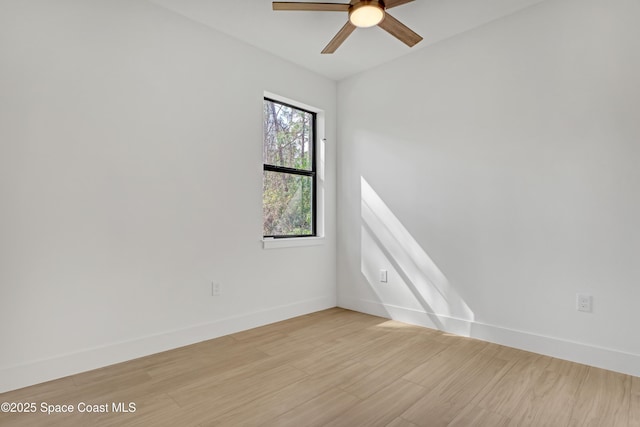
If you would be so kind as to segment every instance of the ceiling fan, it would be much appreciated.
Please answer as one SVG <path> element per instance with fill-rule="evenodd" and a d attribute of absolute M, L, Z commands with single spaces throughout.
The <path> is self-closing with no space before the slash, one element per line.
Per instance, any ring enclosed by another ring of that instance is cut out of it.
<path fill-rule="evenodd" d="M 410 47 L 421 41 L 422 37 L 390 15 L 386 10 L 415 0 L 353 0 L 349 3 L 344 4 L 336 3 L 301 2 L 282 2 L 276 1 L 272 2 L 273 10 L 280 11 L 326 11 L 349 12 L 349 19 L 346 23 L 322 51 L 322 55 L 334 53 L 337 49 L 357 27 L 365 28 L 377 25 Z"/>

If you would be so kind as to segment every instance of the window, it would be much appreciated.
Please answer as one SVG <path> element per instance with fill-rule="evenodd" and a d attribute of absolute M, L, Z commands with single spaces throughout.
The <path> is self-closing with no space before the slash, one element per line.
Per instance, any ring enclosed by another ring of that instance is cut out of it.
<path fill-rule="evenodd" d="M 263 236 L 269 238 L 311 237 L 317 235 L 316 224 L 316 192 L 317 188 L 316 177 L 316 113 L 305 110 L 286 103 L 264 97 L 263 164 Z"/>

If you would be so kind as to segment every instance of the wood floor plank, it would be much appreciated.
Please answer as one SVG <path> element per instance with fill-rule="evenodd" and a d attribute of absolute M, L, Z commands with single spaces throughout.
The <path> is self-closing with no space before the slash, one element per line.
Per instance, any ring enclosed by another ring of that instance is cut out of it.
<path fill-rule="evenodd" d="M 629 422 L 629 427 L 640 427 L 640 377 L 631 377 L 631 395 L 630 399 Z"/>
<path fill-rule="evenodd" d="M 538 377 L 525 392 L 520 394 L 520 400 L 508 414 L 511 419 L 517 420 L 524 425 L 569 425 L 571 412 L 566 408 L 573 408 L 576 402 L 576 397 L 588 370 L 587 366 L 573 364 L 577 369 L 570 375 L 564 374 L 559 371 L 551 369 L 545 369 L 540 372 Z"/>
<path fill-rule="evenodd" d="M 631 393 L 631 377 L 629 376 L 589 366 L 588 372 L 579 390 L 571 415 L 570 426 L 600 426 L 604 425 L 619 426 L 629 425 L 629 412 Z"/>
<path fill-rule="evenodd" d="M 77 405 L 81 402 L 92 404 L 136 403 L 136 411 L 132 413 L 108 413 L 28 414 L 0 413 L 0 423 L 3 427 L 78 426 L 183 426 L 188 427 L 280 425 L 384 426 L 393 427 L 438 426 L 607 426 L 640 427 L 640 379 L 519 350 L 341 309 L 334 308 L 211 340 L 6 393 L 0 394 L 0 402 L 41 402 Z"/>
<path fill-rule="evenodd" d="M 376 331 L 366 328 L 355 334 L 356 338 L 349 335 L 350 339 L 338 339 L 333 342 L 326 343 L 294 361 L 293 365 L 307 372 L 312 374 L 326 369 L 337 362 L 341 363 L 347 360 L 353 360 L 358 361 L 362 360 L 364 356 L 373 354 L 376 350 L 376 348 L 389 346 L 389 341 L 384 341 L 388 337 L 388 332 L 384 331 Z"/>
<path fill-rule="evenodd" d="M 259 372 L 242 379 L 234 378 L 223 381 L 218 381 L 214 378 L 204 378 L 197 382 L 170 392 L 169 395 L 182 407 L 189 407 L 204 395 L 209 396 L 207 403 L 211 408 L 221 414 L 242 404 L 269 393 L 274 392 L 306 377 L 305 373 L 293 367 L 282 365 L 264 372 Z"/>
<path fill-rule="evenodd" d="M 193 360 L 167 361 L 164 366 L 154 367 L 148 370 L 151 377 L 151 381 L 140 381 L 126 388 L 104 388 L 104 390 L 111 390 L 113 397 L 119 399 L 133 399 L 137 396 L 170 393 L 185 387 L 193 386 L 205 382 L 209 384 L 217 384 L 233 378 L 240 380 L 256 372 L 251 369 L 256 368 L 265 371 L 282 365 L 281 361 L 271 361 L 266 354 L 250 352 L 240 355 L 235 355 L 232 360 L 226 356 L 214 357 L 199 357 L 202 355 L 194 355 Z M 82 394 L 87 390 L 81 389 Z"/>
<path fill-rule="evenodd" d="M 530 353 L 524 353 L 513 364 L 508 371 L 493 388 L 478 404 L 479 407 L 492 411 L 509 418 L 529 396 L 535 385 L 540 374 L 550 362 L 550 358 Z"/>
<path fill-rule="evenodd" d="M 58 397 L 60 393 L 60 390 L 73 390 L 75 387 L 74 376 L 70 376 L 59 379 L 38 384 L 9 392 L 5 393 L 0 393 L 0 401 L 3 402 L 7 401 L 9 402 L 13 401 L 17 402 L 21 401 L 34 400 L 47 401 Z"/>
<path fill-rule="evenodd" d="M 299 331 L 294 331 L 289 334 L 291 337 L 295 337 L 303 341 L 320 346 L 351 335 L 355 332 L 361 331 L 366 327 L 375 325 L 375 322 L 358 320 L 353 322 L 335 322 L 335 324 L 329 324 L 325 325 L 321 324 L 312 326 Z"/>
<path fill-rule="evenodd" d="M 426 394 L 402 414 L 402 418 L 422 426 L 447 426 L 462 413 L 465 408 L 473 404 L 475 397 L 488 387 L 493 387 L 509 369 L 509 362 L 494 357 L 493 347 L 488 349 L 491 351 L 481 351 L 469 359 L 437 384 L 428 383 L 431 387 Z"/>
<path fill-rule="evenodd" d="M 330 427 L 342 427 L 365 426 L 371 427 L 380 426 L 385 426 L 397 417 L 422 396 L 426 393 L 424 388 L 408 381 L 399 379 L 368 398 L 351 407 L 326 425 Z"/>
<path fill-rule="evenodd" d="M 267 421 L 279 417 L 288 412 L 300 407 L 306 412 L 307 408 L 303 406 L 308 402 L 312 401 L 327 392 L 337 395 L 345 395 L 335 388 L 342 382 L 342 376 L 349 376 L 354 369 L 358 369 L 355 362 L 349 362 L 334 370 L 316 375 L 309 376 L 299 381 L 289 385 L 275 392 L 264 395 L 232 410 L 222 416 L 218 416 L 203 425 L 209 426 L 261 425 Z M 349 402 L 353 403 L 353 399 L 349 398 Z M 319 401 L 324 402 L 325 398 Z"/>
<path fill-rule="evenodd" d="M 353 353 L 353 358 L 362 362 L 370 366 L 380 366 L 385 365 L 395 360 L 406 358 L 408 352 L 417 352 L 421 355 L 418 357 L 423 360 L 444 349 L 444 346 L 426 338 L 420 334 L 410 335 L 403 340 L 398 339 L 401 334 L 389 333 L 384 337 L 379 339 L 370 345 L 363 345 L 361 351 Z"/>
<path fill-rule="evenodd" d="M 512 420 L 499 414 L 495 413 L 485 409 L 475 406 L 462 413 L 448 424 L 448 427 L 503 427 L 514 425 L 524 425 L 519 423 L 512 423 Z M 549 424 L 548 426 L 550 427 L 554 425 L 561 426 L 561 424 Z"/>
<path fill-rule="evenodd" d="M 334 427 L 343 426 L 385 426 L 395 419 L 425 393 L 424 388 L 403 379 L 399 379 L 366 399 L 351 407 L 326 425 Z"/>
<path fill-rule="evenodd" d="M 339 387 L 343 390 L 355 395 L 362 399 L 365 399 L 392 383 L 399 379 L 436 354 L 444 350 L 443 345 L 436 343 L 427 343 L 420 341 L 414 341 L 410 339 L 405 342 L 400 343 L 396 343 L 396 347 L 403 350 L 400 352 L 390 352 L 394 356 L 385 359 L 362 377 L 351 383 Z"/>
<path fill-rule="evenodd" d="M 384 427 L 419 427 L 419 426 L 415 424 L 408 421 L 401 417 L 397 417 L 386 426 Z"/>
<path fill-rule="evenodd" d="M 366 399 L 361 401 L 344 412 L 325 425 L 334 427 L 371 426 L 385 426 L 395 419 L 425 393 L 424 388 L 403 379 L 399 379 Z"/>
<path fill-rule="evenodd" d="M 347 321 L 347 317 L 362 314 L 335 307 L 330 309 L 296 317 L 243 331 L 229 335 L 228 336 L 241 341 L 253 337 L 260 337 L 266 334 L 277 333 L 282 333 L 287 334 L 293 331 L 300 330 L 318 323 L 326 324 L 333 319 L 342 317 Z"/>
<path fill-rule="evenodd" d="M 359 399 L 353 395 L 337 390 L 329 390 L 281 415 L 276 418 L 261 424 L 266 427 L 297 427 L 301 426 L 310 427 L 319 427 L 327 425 L 328 422 L 339 417 L 350 408 L 359 403 Z"/>
<path fill-rule="evenodd" d="M 425 357 L 425 361 L 406 374 L 403 378 L 420 385 L 429 390 L 434 388 L 455 373 L 459 367 L 464 365 L 467 362 L 476 354 L 489 345 L 488 343 L 466 339 L 462 339 L 453 345 L 446 346 L 443 350 L 441 348 L 434 346 L 434 354 L 429 357 Z"/>
<path fill-rule="evenodd" d="M 640 394 L 640 377 L 631 377 L 631 392 L 634 394 Z"/>

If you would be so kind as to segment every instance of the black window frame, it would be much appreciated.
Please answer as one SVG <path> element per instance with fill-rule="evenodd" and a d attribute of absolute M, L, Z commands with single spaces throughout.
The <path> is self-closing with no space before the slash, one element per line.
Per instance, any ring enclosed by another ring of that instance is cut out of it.
<path fill-rule="evenodd" d="M 263 238 L 283 239 L 294 238 L 317 237 L 317 161 L 316 157 L 317 147 L 317 113 L 295 105 L 265 96 L 262 100 L 271 102 L 285 106 L 310 114 L 312 121 L 311 127 L 312 137 L 310 141 L 311 145 L 310 153 L 311 155 L 311 170 L 307 170 L 280 166 L 265 163 L 265 159 L 263 159 L 263 171 L 282 173 L 310 177 L 312 181 L 311 188 L 312 195 L 311 206 L 312 211 L 311 234 L 285 235 L 267 235 L 263 234 Z"/>

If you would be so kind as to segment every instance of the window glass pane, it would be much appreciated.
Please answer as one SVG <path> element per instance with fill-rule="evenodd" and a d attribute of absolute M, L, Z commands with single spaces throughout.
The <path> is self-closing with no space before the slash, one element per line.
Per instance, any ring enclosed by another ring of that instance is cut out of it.
<path fill-rule="evenodd" d="M 307 170 L 312 170 L 313 114 L 285 105 L 265 99 L 264 104 L 264 134 L 263 157 L 265 164 L 284 167 Z"/>
<path fill-rule="evenodd" d="M 264 219 L 263 232 L 265 236 L 282 236 L 313 235 L 313 230 L 313 194 L 312 177 L 276 172 L 264 171 L 263 204 L 263 214 Z"/>

